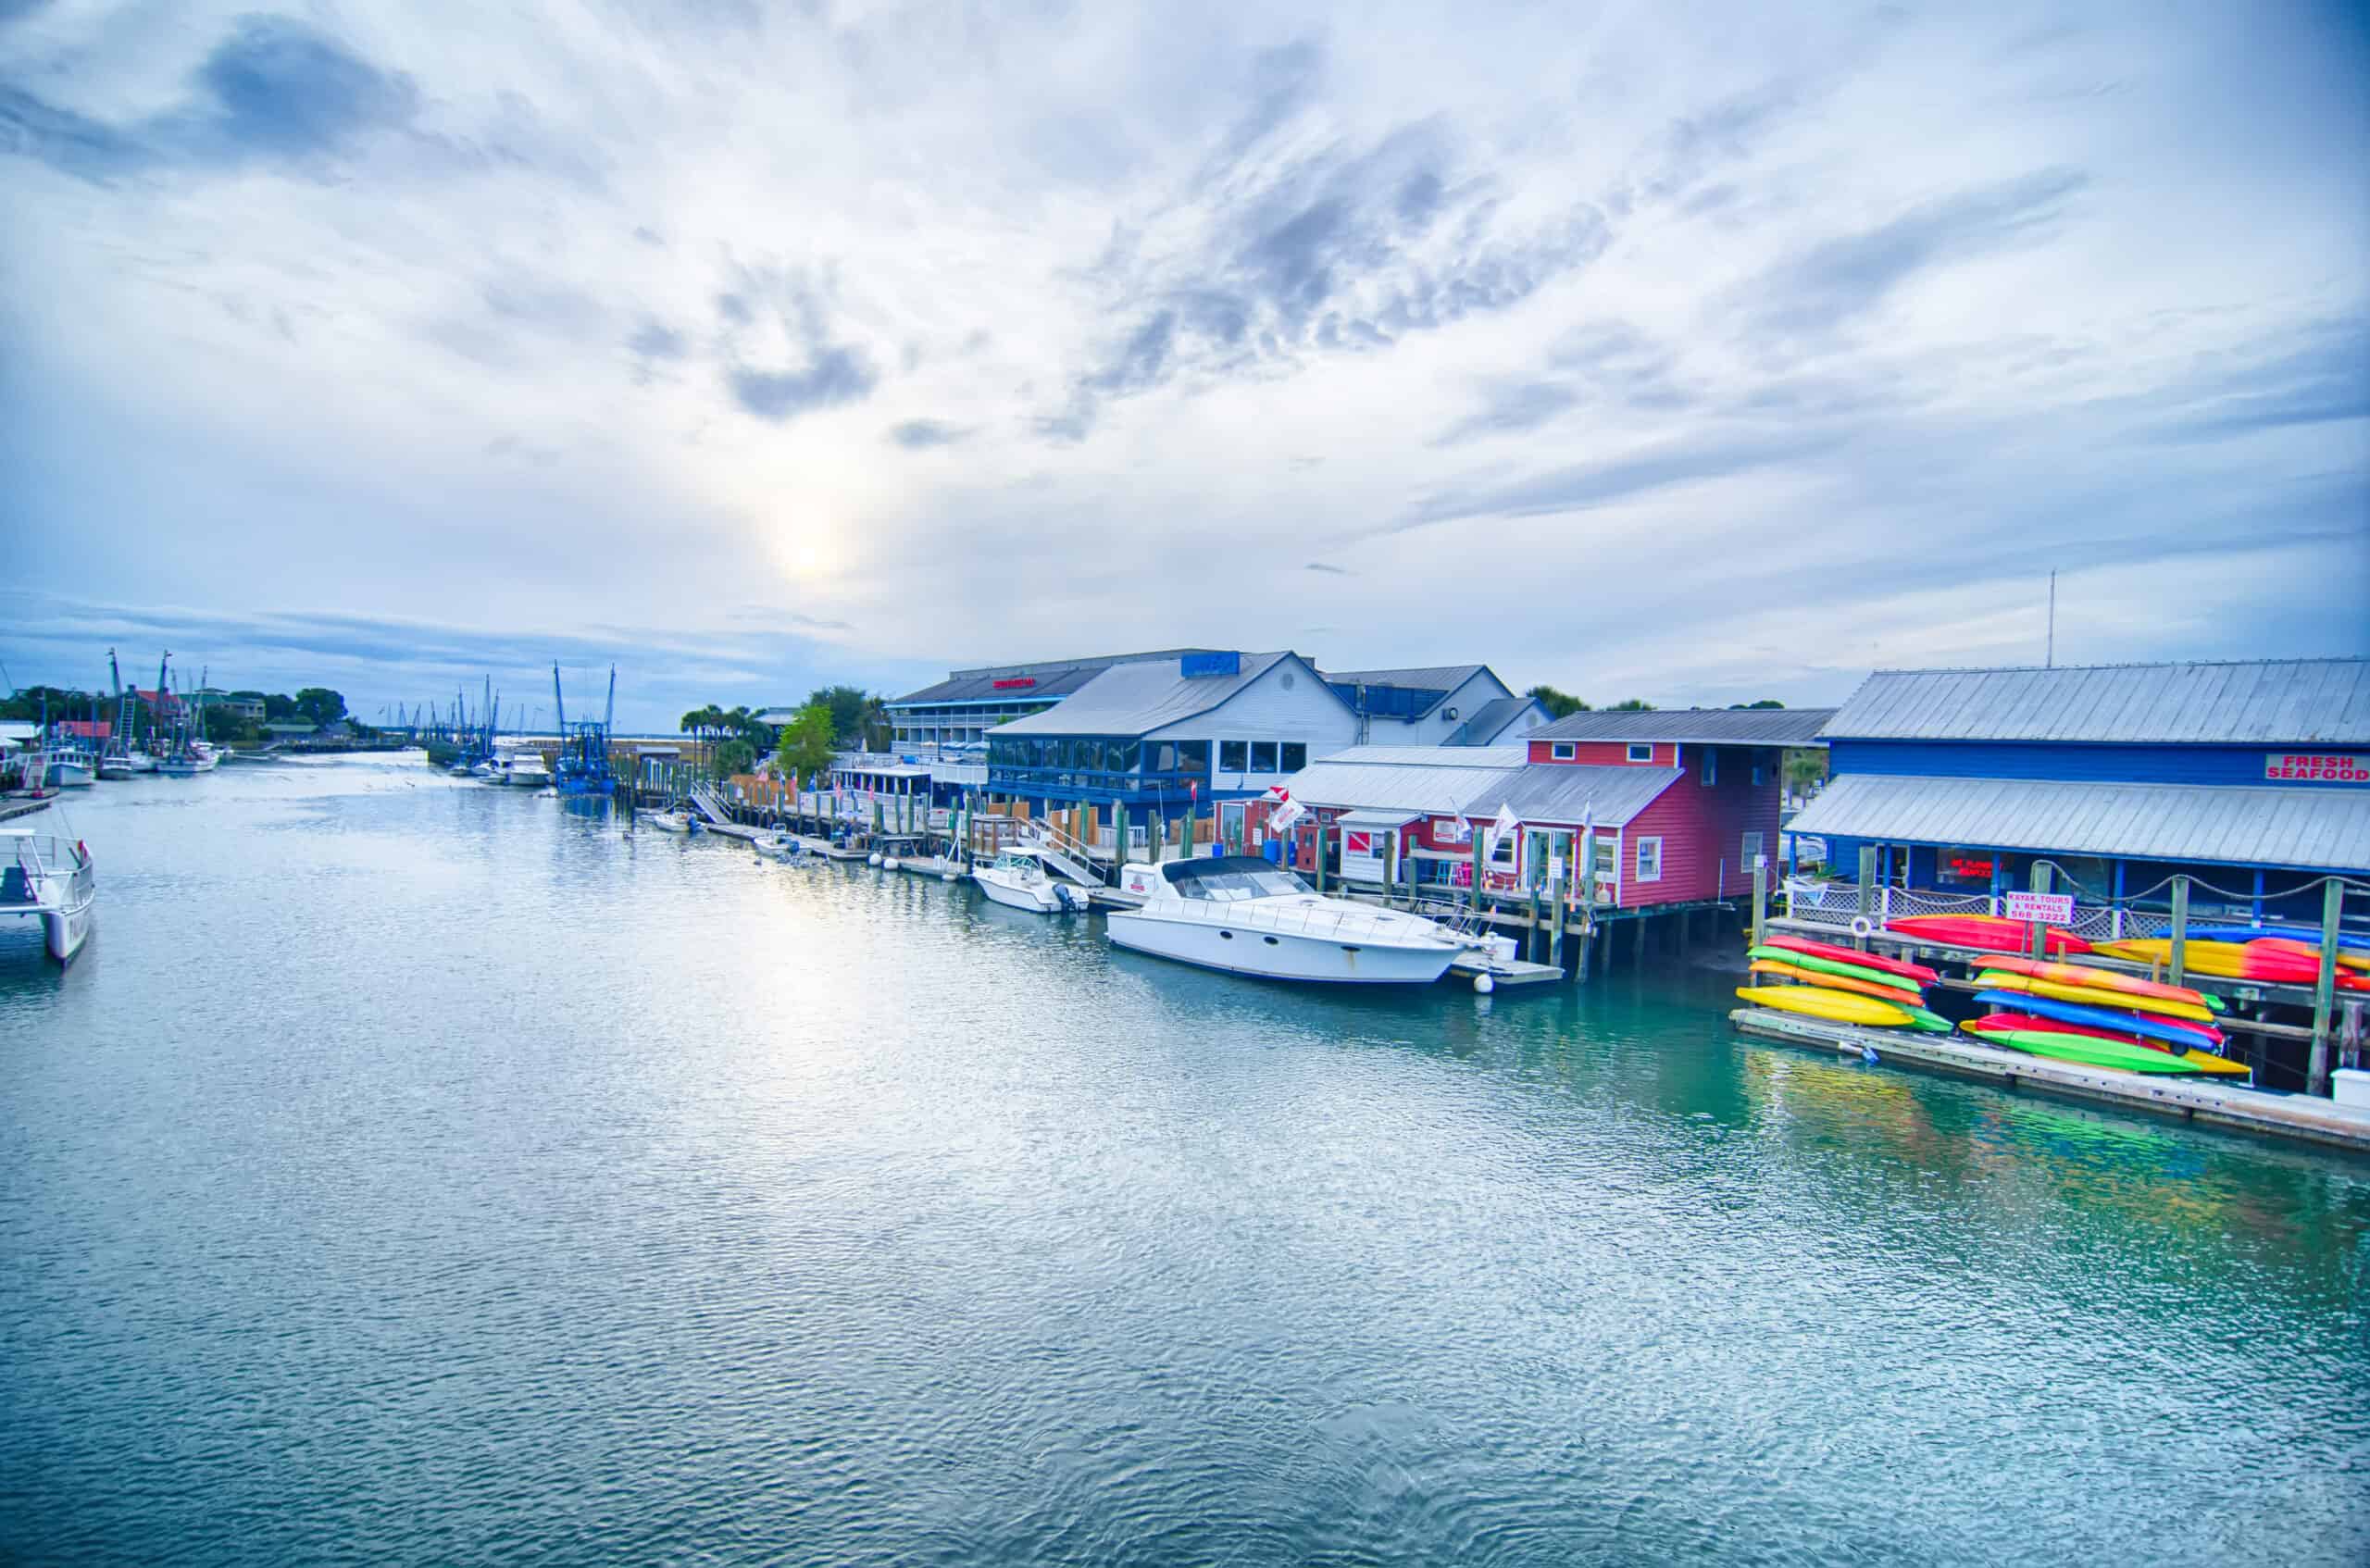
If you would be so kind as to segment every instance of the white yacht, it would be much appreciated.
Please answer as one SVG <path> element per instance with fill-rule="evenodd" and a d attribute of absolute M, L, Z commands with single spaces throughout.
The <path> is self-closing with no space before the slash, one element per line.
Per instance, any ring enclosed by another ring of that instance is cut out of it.
<path fill-rule="evenodd" d="M 156 760 L 142 750 L 127 749 L 104 753 L 98 761 L 98 778 L 108 780 L 119 780 L 155 772 Z"/>
<path fill-rule="evenodd" d="M 62 964 L 70 963 L 93 928 L 95 890 L 92 858 L 84 845 L 22 828 L 0 828 L 0 913 L 40 917 L 49 954 Z"/>
<path fill-rule="evenodd" d="M 664 832 L 687 835 L 695 834 L 703 830 L 702 824 L 688 813 L 680 810 L 665 810 L 648 814 L 647 820 L 650 825 Z"/>
<path fill-rule="evenodd" d="M 540 789 L 552 783 L 553 776 L 540 751 L 530 748 L 523 748 L 509 754 L 503 768 L 501 782 L 513 787 Z"/>
<path fill-rule="evenodd" d="M 1086 909 L 1088 902 L 1086 891 L 1052 877 L 1033 849 L 1009 848 L 1000 852 L 991 864 L 976 867 L 971 876 L 991 901 L 1011 907 L 1048 914 Z"/>
<path fill-rule="evenodd" d="M 1319 983 L 1428 984 L 1438 980 L 1463 951 L 1479 944 L 1428 918 L 1315 893 L 1296 873 L 1254 857 L 1226 856 L 1125 866 L 1120 888 L 1145 900 L 1139 909 L 1113 912 L 1106 920 L 1110 940 L 1121 947 L 1238 974 Z"/>

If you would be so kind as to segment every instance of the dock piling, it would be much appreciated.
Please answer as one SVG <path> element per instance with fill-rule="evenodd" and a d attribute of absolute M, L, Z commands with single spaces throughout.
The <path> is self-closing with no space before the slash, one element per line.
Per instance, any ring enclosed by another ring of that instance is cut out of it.
<path fill-rule="evenodd" d="M 2190 878 L 2185 875 L 2177 875 L 2173 878 L 2169 964 L 2169 982 L 2176 986 L 2185 985 L 2186 951 L 2190 886 Z"/>
<path fill-rule="evenodd" d="M 2339 878 L 2332 877 L 2326 879 L 2319 966 L 2314 989 L 2313 1035 L 2307 1074 L 2307 1093 L 2318 1096 L 2329 1093 L 2328 1048 L 2333 1014 L 2339 926 L 2345 891 Z"/>

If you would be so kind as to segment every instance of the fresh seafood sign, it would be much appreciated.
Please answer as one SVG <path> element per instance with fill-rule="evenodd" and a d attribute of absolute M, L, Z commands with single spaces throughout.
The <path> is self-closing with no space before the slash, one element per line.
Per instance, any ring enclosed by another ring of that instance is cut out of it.
<path fill-rule="evenodd" d="M 2268 781 L 2370 783 L 2370 755 L 2285 753 L 2273 753 L 2266 755 L 2264 778 Z"/>

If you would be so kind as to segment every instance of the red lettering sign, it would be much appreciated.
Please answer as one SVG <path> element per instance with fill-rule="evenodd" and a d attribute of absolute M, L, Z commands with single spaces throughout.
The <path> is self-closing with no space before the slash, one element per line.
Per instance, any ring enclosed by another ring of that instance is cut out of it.
<path fill-rule="evenodd" d="M 2351 754 L 2267 753 L 2264 776 L 2266 781 L 2363 784 L 2370 782 L 2370 755 Z"/>
<path fill-rule="evenodd" d="M 1037 683 L 1035 678 L 1008 678 L 994 679 L 992 683 L 992 689 L 997 691 L 1018 690 L 1033 688 Z"/>

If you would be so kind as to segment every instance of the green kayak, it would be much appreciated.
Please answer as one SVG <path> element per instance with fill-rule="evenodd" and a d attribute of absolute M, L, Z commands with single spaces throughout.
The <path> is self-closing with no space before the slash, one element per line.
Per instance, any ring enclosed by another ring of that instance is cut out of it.
<path fill-rule="evenodd" d="M 1906 1009 L 1911 1016 L 1912 1027 L 1923 1032 L 1948 1033 L 1952 1031 L 1953 1026 L 1946 1019 L 1924 1008 L 1912 1006 Z"/>
<path fill-rule="evenodd" d="M 2172 1053 L 2142 1046 L 2087 1036 L 2039 1030 L 1979 1029 L 1963 1025 L 1967 1033 L 1989 1043 L 2004 1046 L 2044 1057 L 2139 1073 L 2173 1076 L 2193 1076 L 2200 1070 Z"/>
<path fill-rule="evenodd" d="M 1749 959 L 1785 963 L 1802 969 L 1881 984 L 1901 991 L 1913 998 L 1921 997 L 1924 989 L 1917 982 L 1905 977 L 1785 949 L 1763 946 L 1750 948 L 1748 954 Z"/>

